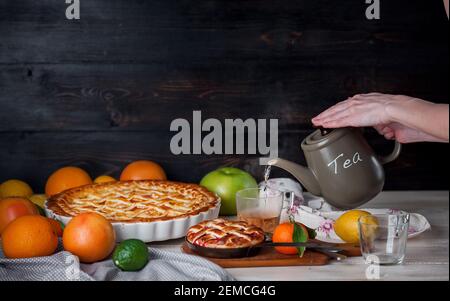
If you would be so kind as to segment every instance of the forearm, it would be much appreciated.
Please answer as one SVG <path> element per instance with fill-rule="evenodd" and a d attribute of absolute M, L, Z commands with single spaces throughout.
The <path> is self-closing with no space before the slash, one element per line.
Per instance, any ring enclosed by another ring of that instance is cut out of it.
<path fill-rule="evenodd" d="M 425 133 L 436 138 L 437 141 L 448 142 L 449 140 L 449 104 L 436 104 L 422 100 L 413 98 L 409 98 L 407 99 L 398 101 L 394 101 L 388 104 L 386 110 L 393 122 L 396 122 Z"/>
<path fill-rule="evenodd" d="M 414 141 L 410 141 L 413 142 L 435 142 L 444 143 L 449 141 L 447 140 L 430 135 L 423 132 L 419 132 L 421 133 L 417 135 L 417 139 Z"/>

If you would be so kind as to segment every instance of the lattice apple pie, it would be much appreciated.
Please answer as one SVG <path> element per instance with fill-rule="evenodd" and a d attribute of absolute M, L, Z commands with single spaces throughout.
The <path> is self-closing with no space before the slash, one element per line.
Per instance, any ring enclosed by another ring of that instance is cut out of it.
<path fill-rule="evenodd" d="M 219 205 L 220 201 L 219 197 L 198 185 L 164 181 L 126 181 L 89 185 L 69 190 L 50 198 L 47 203 L 47 208 L 57 215 L 68 217 L 72 217 L 84 212 L 96 212 L 102 215 L 112 222 L 129 223 L 163 221 L 176 219 L 184 217 L 191 217 L 207 211 Z"/>
<path fill-rule="evenodd" d="M 265 235 L 263 230 L 255 226 L 249 224 L 243 221 L 234 221 L 219 219 L 221 218 L 202 222 L 190 228 L 186 236 L 188 242 L 194 245 L 210 248 L 219 248 L 223 249 L 230 248 L 243 248 L 253 246 L 262 243 L 265 239 Z"/>

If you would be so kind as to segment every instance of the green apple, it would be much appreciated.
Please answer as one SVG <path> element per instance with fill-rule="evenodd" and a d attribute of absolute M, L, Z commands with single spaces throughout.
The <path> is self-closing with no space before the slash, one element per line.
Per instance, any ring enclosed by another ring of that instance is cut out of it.
<path fill-rule="evenodd" d="M 236 193 L 242 189 L 251 188 L 257 188 L 258 184 L 252 175 L 240 169 L 231 167 L 223 167 L 209 173 L 201 180 L 200 185 L 215 193 L 221 197 L 221 204 L 220 215 L 236 215 Z"/>

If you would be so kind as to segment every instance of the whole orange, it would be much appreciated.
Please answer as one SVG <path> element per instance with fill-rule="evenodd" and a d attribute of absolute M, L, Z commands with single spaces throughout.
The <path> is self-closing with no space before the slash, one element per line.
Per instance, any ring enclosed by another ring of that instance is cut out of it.
<path fill-rule="evenodd" d="M 46 256 L 52 255 L 56 251 L 58 244 L 58 238 L 47 218 L 37 215 L 21 216 L 9 224 L 2 233 L 2 246 L 4 254 L 7 258 L 26 258 Z"/>
<path fill-rule="evenodd" d="M 272 237 L 272 241 L 276 243 L 292 243 L 293 241 L 294 229 L 294 224 L 289 222 L 285 223 L 283 223 L 277 226 L 274 232 Z M 298 249 L 295 247 L 275 247 L 276 251 L 282 254 L 291 255 L 293 255 L 298 254 Z M 297 223 L 297 225 L 302 227 L 303 231 L 305 231 L 306 235 L 308 235 L 308 231 L 306 227 L 303 225 L 299 223 Z"/>
<path fill-rule="evenodd" d="M 115 246 L 115 232 L 111 223 L 104 217 L 96 213 L 83 213 L 71 219 L 71 220 L 66 226 L 63 233 L 63 243 L 64 249 L 79 257 L 80 261 L 86 263 L 91 263 L 103 260 L 111 254 Z"/>
<path fill-rule="evenodd" d="M 166 174 L 162 167 L 158 164 L 154 162 L 150 161 L 137 161 L 128 165 L 123 171 L 120 177 L 120 181 L 135 180 L 167 180 Z"/>
<path fill-rule="evenodd" d="M 10 198 L 0 199 L 0 235 L 7 225 L 16 219 L 22 216 L 31 215 L 39 215 L 39 212 L 35 204 L 28 200 L 29 199 L 13 197 L 14 198 Z"/>
<path fill-rule="evenodd" d="M 65 167 L 58 170 L 51 175 L 47 181 L 45 189 L 47 197 L 50 197 L 57 194 L 69 189 L 78 187 L 90 184 L 92 184 L 92 180 L 88 173 L 80 168 L 76 167 Z"/>

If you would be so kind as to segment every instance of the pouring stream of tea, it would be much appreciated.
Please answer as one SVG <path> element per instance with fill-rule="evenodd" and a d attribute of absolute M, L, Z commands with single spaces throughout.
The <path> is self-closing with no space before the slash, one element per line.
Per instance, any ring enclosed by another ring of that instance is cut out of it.
<path fill-rule="evenodd" d="M 265 169 L 264 176 L 264 193 L 267 189 L 268 182 L 270 175 L 272 166 L 271 165 L 267 165 Z"/>

